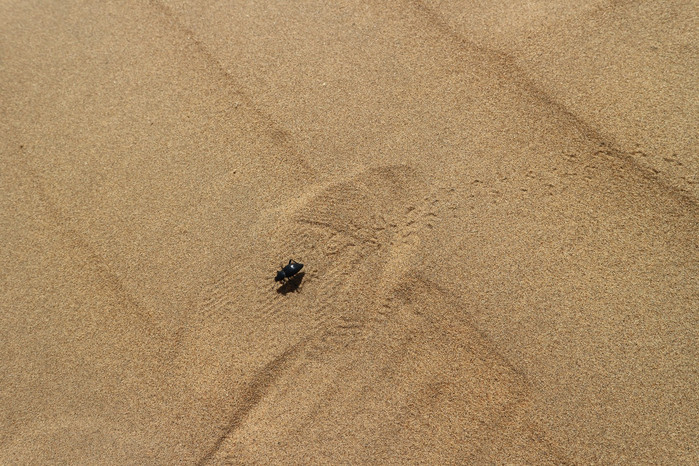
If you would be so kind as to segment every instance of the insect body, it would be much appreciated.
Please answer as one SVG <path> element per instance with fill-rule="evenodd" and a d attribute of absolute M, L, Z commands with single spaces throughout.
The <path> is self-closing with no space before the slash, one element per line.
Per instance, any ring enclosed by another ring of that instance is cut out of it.
<path fill-rule="evenodd" d="M 282 281 L 291 277 L 298 273 L 302 269 L 304 265 L 300 263 L 296 262 L 291 258 L 286 266 L 283 266 L 281 270 L 276 273 L 275 281 Z"/>

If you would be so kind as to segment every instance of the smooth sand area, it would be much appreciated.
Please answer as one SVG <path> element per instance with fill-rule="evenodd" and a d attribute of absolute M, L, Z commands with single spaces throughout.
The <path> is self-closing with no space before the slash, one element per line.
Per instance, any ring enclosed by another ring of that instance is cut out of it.
<path fill-rule="evenodd" d="M 0 1 L 0 464 L 434 464 L 699 463 L 699 208 L 697 4 L 690 1 L 329 1 L 86 1 Z M 292 258 L 305 264 L 302 275 L 280 289 L 272 280 L 280 264 Z"/>

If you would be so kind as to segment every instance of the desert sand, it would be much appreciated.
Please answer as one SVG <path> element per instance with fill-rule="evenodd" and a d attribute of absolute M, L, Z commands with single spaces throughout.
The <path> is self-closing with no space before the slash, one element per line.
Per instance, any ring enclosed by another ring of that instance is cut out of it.
<path fill-rule="evenodd" d="M 433 464 L 699 463 L 699 209 L 697 3 L 689 1 L 322 1 L 173 0 L 88 2 L 7 0 L 0 3 L 0 180 L 0 464 Z M 281 288 L 272 280 L 278 268 L 292 258 L 305 264 L 303 272 Z"/>

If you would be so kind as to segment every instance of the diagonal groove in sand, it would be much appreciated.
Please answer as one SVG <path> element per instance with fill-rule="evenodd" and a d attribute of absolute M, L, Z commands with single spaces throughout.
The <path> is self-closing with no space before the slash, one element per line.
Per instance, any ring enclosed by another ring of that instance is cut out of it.
<path fill-rule="evenodd" d="M 240 427 L 250 412 L 264 398 L 291 363 L 298 358 L 309 338 L 308 336 L 294 345 L 289 347 L 259 370 L 253 376 L 237 402 L 236 408 L 213 445 L 196 464 L 203 465 L 210 461 L 219 450 L 226 439 Z"/>
<path fill-rule="evenodd" d="M 204 59 L 216 73 L 222 75 L 249 109 L 257 116 L 256 122 L 261 129 L 269 135 L 271 139 L 279 145 L 293 157 L 303 168 L 308 175 L 312 175 L 316 172 L 300 153 L 298 149 L 294 144 L 292 135 L 285 129 L 270 115 L 262 111 L 246 93 L 236 80 L 222 65 L 206 47 L 203 42 L 196 37 L 195 33 L 186 26 L 169 7 L 158 0 L 149 0 L 150 5 L 161 14 L 164 20 L 172 25 L 172 29 L 178 34 L 187 38 Z"/>
<path fill-rule="evenodd" d="M 408 0 L 422 17 L 430 24 L 455 43 L 458 48 L 469 50 L 476 50 L 485 54 L 491 58 L 498 67 L 505 70 L 509 79 L 518 85 L 546 107 L 551 109 L 557 114 L 571 127 L 576 129 L 585 139 L 598 145 L 601 149 L 598 154 L 602 153 L 620 160 L 636 173 L 648 181 L 661 187 L 682 203 L 694 207 L 699 206 L 699 201 L 692 195 L 668 183 L 660 177 L 651 169 L 641 164 L 628 153 L 620 149 L 618 144 L 613 138 L 580 117 L 537 85 L 509 54 L 504 52 L 479 45 L 474 43 L 455 30 L 444 20 L 440 14 L 428 6 L 421 0 Z"/>
<path fill-rule="evenodd" d="M 105 258 L 100 255 L 90 243 L 85 239 L 81 233 L 70 226 L 70 218 L 55 203 L 48 194 L 42 176 L 31 167 L 25 157 L 23 152 L 18 159 L 29 179 L 45 206 L 50 217 L 53 221 L 53 225 L 64 237 L 68 241 L 84 251 L 95 271 L 94 279 L 102 286 L 109 289 L 123 307 L 137 316 L 141 320 L 142 328 L 153 337 L 158 336 L 158 330 L 157 319 L 145 309 L 144 305 L 132 294 L 119 276 L 114 272 Z"/>

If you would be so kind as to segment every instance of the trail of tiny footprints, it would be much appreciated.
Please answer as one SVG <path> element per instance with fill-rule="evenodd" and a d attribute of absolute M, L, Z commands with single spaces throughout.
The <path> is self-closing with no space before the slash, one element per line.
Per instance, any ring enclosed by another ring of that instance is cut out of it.
<path fill-rule="evenodd" d="M 280 250 L 293 250 L 297 260 L 307 263 L 300 293 L 284 296 L 264 287 L 240 289 L 240 276 L 246 272 L 241 266 L 219 271 L 201 294 L 198 309 L 200 318 L 206 323 L 236 312 L 236 300 L 243 299 L 248 303 L 256 303 L 256 307 L 246 309 L 246 314 L 260 322 L 261 337 L 273 321 L 281 322 L 305 319 L 308 324 L 306 330 L 309 340 L 292 355 L 285 355 L 273 379 L 262 373 L 264 380 L 272 383 L 281 376 L 281 372 L 295 363 L 292 359 L 300 357 L 310 360 L 326 361 L 334 355 L 362 345 L 371 326 L 378 325 L 388 317 L 391 309 L 376 301 L 385 293 L 376 283 L 377 276 L 372 270 L 381 270 L 383 264 L 398 257 L 414 248 L 422 231 L 434 225 L 438 216 L 434 209 L 441 201 L 414 188 L 426 186 L 408 166 L 394 166 L 368 169 L 350 178 L 331 185 L 312 198 L 289 218 L 282 218 L 270 234 L 274 243 L 278 243 Z M 227 429 L 202 461 L 208 461 L 266 393 L 265 388 L 248 397 L 244 413 L 237 411 Z M 293 238 L 288 237 L 289 228 L 296 232 Z M 255 375 L 250 386 L 259 386 Z"/>
<path fill-rule="evenodd" d="M 316 301 L 320 303 L 321 325 L 325 330 L 313 353 L 321 357 L 333 351 L 360 343 L 367 326 L 381 321 L 384 317 L 377 308 L 376 297 L 382 290 L 375 287 L 376 277 L 370 276 L 372 270 L 381 269 L 391 254 L 400 254 L 400 248 L 412 246 L 420 232 L 431 226 L 437 215 L 431 208 L 440 201 L 429 196 L 421 199 L 415 190 L 409 192 L 412 187 L 424 185 L 410 168 L 405 166 L 392 166 L 367 170 L 346 181 L 334 185 L 318 196 L 296 215 L 295 220 L 316 238 L 318 263 L 314 264 L 322 273 L 322 294 L 316 295 Z M 377 267 L 369 267 L 367 262 L 384 261 Z M 356 205 L 362 205 L 362 210 L 357 210 Z"/>

